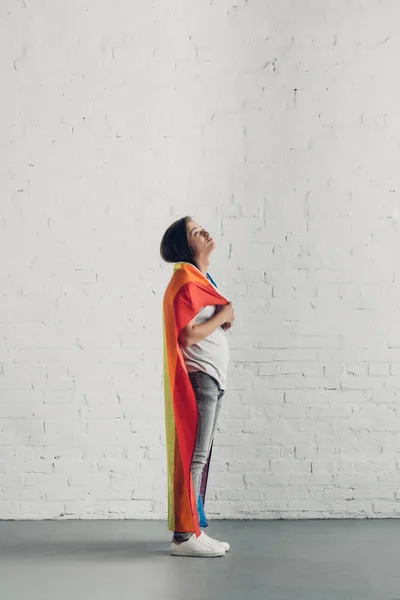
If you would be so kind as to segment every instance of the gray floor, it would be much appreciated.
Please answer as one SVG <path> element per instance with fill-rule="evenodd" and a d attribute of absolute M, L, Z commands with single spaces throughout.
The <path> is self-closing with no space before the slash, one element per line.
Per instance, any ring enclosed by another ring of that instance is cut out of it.
<path fill-rule="evenodd" d="M 211 523 L 208 533 L 230 542 L 233 550 L 223 558 L 209 559 L 175 558 L 168 556 L 169 536 L 164 522 L 144 521 L 0 521 L 0 600 L 141 600 L 201 600 L 213 598 L 217 600 L 400 600 L 400 520 L 375 520 L 357 521 L 330 520 L 324 521 L 220 521 Z"/>

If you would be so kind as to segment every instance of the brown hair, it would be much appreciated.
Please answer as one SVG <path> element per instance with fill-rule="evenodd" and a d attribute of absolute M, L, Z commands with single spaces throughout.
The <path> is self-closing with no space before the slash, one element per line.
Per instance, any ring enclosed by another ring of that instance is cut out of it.
<path fill-rule="evenodd" d="M 163 260 L 169 263 L 188 262 L 197 267 L 193 252 L 188 241 L 187 230 L 187 223 L 193 219 L 189 216 L 185 216 L 171 224 L 165 232 L 161 241 L 160 248 L 160 253 Z"/>

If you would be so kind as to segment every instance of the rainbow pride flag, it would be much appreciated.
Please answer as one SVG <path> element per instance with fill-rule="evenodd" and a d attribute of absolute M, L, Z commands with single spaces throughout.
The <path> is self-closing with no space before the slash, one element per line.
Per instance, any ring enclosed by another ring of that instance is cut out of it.
<path fill-rule="evenodd" d="M 175 264 L 173 275 L 167 287 L 163 300 L 164 360 L 164 376 L 166 439 L 168 471 L 168 526 L 171 531 L 182 532 L 194 532 L 200 536 L 200 527 L 207 526 L 204 509 L 209 460 L 204 472 L 199 498 L 195 498 L 191 473 L 191 466 L 197 431 L 198 411 L 194 392 L 187 371 L 178 339 L 181 331 L 195 316 L 206 305 L 226 305 L 229 301 L 219 293 L 205 275 L 190 263 L 181 262 Z"/>

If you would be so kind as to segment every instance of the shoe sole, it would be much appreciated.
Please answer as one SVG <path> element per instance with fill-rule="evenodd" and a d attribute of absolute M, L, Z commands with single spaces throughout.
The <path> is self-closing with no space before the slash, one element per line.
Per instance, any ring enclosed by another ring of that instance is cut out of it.
<path fill-rule="evenodd" d="M 170 552 L 171 556 L 180 557 L 189 557 L 208 558 L 221 557 L 225 555 L 225 551 L 222 552 L 218 551 L 214 552 L 216 553 L 211 553 L 203 554 L 191 552 L 179 552 L 171 550 Z"/>

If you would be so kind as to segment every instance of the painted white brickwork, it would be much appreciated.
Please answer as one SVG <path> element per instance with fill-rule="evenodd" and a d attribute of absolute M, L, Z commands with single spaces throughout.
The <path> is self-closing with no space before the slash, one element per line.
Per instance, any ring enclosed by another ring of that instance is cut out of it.
<path fill-rule="evenodd" d="M 400 258 L 399 163 L 400 93 L 398 76 L 400 5 L 396 0 L 241 0 L 136 2 L 131 0 L 2 0 L 0 22 L 1 120 L 0 235 L 0 518 L 165 518 L 166 496 L 161 343 L 161 301 L 172 269 L 161 263 L 158 252 L 161 235 L 173 219 L 190 213 L 220 239 L 210 272 L 236 306 L 236 325 L 229 335 L 232 352 L 229 388 L 215 450 L 208 505 L 210 516 L 240 518 L 397 516 L 400 511 Z"/>

